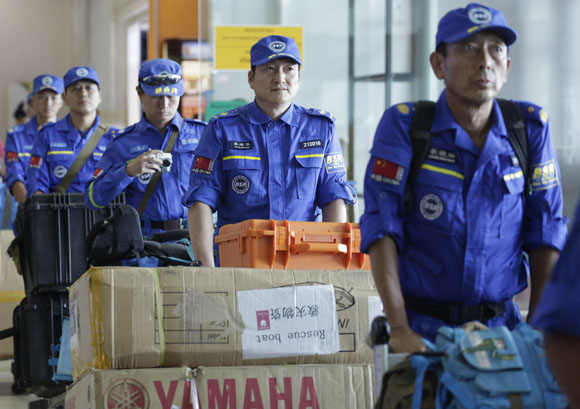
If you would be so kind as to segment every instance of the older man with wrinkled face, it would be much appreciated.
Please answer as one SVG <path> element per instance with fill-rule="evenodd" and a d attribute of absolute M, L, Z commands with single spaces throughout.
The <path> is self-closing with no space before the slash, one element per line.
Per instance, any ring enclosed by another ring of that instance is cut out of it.
<path fill-rule="evenodd" d="M 516 33 L 507 23 L 501 11 L 474 3 L 447 13 L 439 22 L 434 51 L 429 58 L 435 76 L 444 82 L 445 88 L 435 104 L 401 103 L 387 109 L 378 125 L 365 178 L 365 212 L 361 219 L 362 250 L 370 254 L 374 278 L 391 326 L 390 346 L 397 352 L 412 352 L 426 349 L 422 339 L 434 340 L 439 328 L 444 325 L 460 325 L 469 321 L 480 321 L 489 326 L 505 325 L 512 329 L 522 318 L 513 297 L 528 286 L 528 270 L 531 286 L 530 313 L 532 313 L 544 283 L 562 248 L 566 234 L 566 220 L 562 214 L 562 194 L 556 154 L 551 139 L 547 114 L 541 107 L 524 101 L 500 100 L 496 97 L 507 80 L 511 62 L 508 51 L 516 39 Z M 425 159 L 416 165 L 419 137 L 410 140 L 419 128 L 429 136 Z"/>

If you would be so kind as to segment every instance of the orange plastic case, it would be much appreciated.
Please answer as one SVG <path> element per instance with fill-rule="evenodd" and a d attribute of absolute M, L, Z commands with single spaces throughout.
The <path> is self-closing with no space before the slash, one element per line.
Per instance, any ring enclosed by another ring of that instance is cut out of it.
<path fill-rule="evenodd" d="M 339 270 L 348 269 L 371 270 L 369 255 L 360 252 L 360 229 L 358 223 L 302 222 L 272 220 L 251 219 L 235 224 L 225 225 L 220 230 L 214 241 L 219 245 L 220 267 L 238 267 L 284 269 L 316 269 Z"/>

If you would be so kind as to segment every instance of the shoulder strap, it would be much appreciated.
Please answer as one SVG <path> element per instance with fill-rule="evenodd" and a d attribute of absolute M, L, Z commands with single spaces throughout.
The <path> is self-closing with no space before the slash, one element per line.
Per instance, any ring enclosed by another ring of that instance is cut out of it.
<path fill-rule="evenodd" d="M 513 101 L 499 98 L 497 100 L 500 107 L 504 121 L 508 134 L 508 139 L 513 149 L 522 169 L 525 182 L 525 196 L 531 195 L 531 188 L 530 171 L 528 158 L 529 154 L 528 145 L 528 138 L 525 120 L 518 106 Z"/>
<path fill-rule="evenodd" d="M 88 159 L 104 134 L 108 131 L 109 127 L 102 124 L 99 124 L 97 128 L 90 137 L 60 182 L 55 189 L 55 192 L 60 193 L 64 193 Z"/>
<path fill-rule="evenodd" d="M 146 205 L 152 194 L 161 176 L 162 172 L 155 172 L 152 177 L 148 185 L 140 203 L 138 207 L 138 212 L 140 217 L 142 216 L 145 209 Z M 179 132 L 178 130 L 174 128 L 171 134 L 164 150 L 165 153 L 169 153 L 172 151 L 178 136 Z"/>
<path fill-rule="evenodd" d="M 404 199 L 406 212 L 409 213 L 412 207 L 414 198 L 411 189 L 416 179 L 422 164 L 427 158 L 433 137 L 430 131 L 434 117 L 435 109 L 435 103 L 431 101 L 418 101 L 415 105 L 415 111 L 410 130 L 410 134 L 412 149 L 412 157 L 408 175 L 405 187 Z"/>

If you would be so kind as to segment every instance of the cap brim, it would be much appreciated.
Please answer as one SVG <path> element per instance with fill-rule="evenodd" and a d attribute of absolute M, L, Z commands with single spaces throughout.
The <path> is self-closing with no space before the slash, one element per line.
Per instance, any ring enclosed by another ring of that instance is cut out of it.
<path fill-rule="evenodd" d="M 461 41 L 483 31 L 496 31 L 508 46 L 512 45 L 517 39 L 517 35 L 515 31 L 505 26 L 493 25 L 483 25 L 468 33 L 464 32 L 459 33 L 442 40 L 437 44 L 437 46 L 442 43 L 453 43 Z"/>
<path fill-rule="evenodd" d="M 181 96 L 184 94 L 184 90 L 183 81 L 182 81 L 177 84 L 169 85 L 165 85 L 155 86 L 147 85 L 141 82 L 139 84 L 142 89 L 147 95 L 152 96 Z"/>
<path fill-rule="evenodd" d="M 301 65 L 302 63 L 300 59 L 293 55 L 285 53 L 276 53 L 271 55 L 260 59 L 251 63 L 251 65 L 259 66 L 280 58 L 288 58 L 294 60 L 297 64 Z"/>
<path fill-rule="evenodd" d="M 99 82 L 91 78 L 84 77 L 80 77 L 67 84 L 64 88 L 65 90 L 72 85 L 77 82 L 82 81 L 89 81 L 95 83 L 100 89 L 100 85 Z"/>
<path fill-rule="evenodd" d="M 62 93 L 63 91 L 56 88 L 57 87 L 48 86 L 44 86 L 40 88 L 39 89 L 34 91 L 34 93 L 38 93 L 45 90 L 49 90 L 53 91 L 58 94 Z"/>

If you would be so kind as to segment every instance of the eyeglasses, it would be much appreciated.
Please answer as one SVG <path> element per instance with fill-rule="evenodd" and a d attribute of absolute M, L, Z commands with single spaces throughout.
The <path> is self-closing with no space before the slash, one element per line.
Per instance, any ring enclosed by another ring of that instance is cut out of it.
<path fill-rule="evenodd" d="M 179 75 L 175 74 L 168 74 L 164 75 L 154 75 L 139 79 L 139 82 L 149 86 L 172 85 L 179 83 L 183 78 Z"/>

